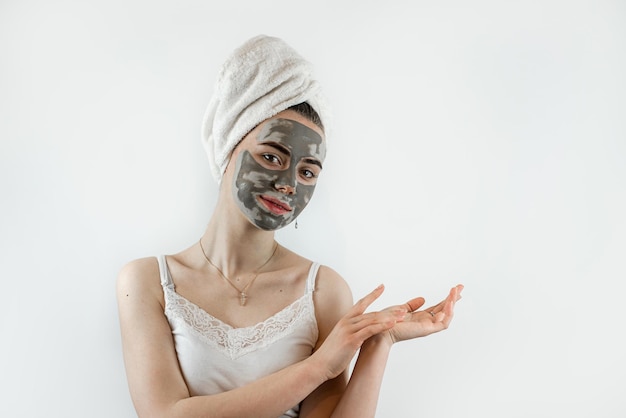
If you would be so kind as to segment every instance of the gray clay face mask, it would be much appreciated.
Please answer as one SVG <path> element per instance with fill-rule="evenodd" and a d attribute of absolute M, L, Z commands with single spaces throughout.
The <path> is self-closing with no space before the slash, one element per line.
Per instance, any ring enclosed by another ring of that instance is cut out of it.
<path fill-rule="evenodd" d="M 236 203 L 245 215 L 259 228 L 265 230 L 277 230 L 289 224 L 299 215 L 309 202 L 314 192 L 316 179 L 310 177 L 311 173 L 320 167 L 326 152 L 324 142 L 319 134 L 305 125 L 292 120 L 277 118 L 265 123 L 258 135 L 256 145 L 259 149 L 259 155 L 264 163 L 259 163 L 248 150 L 243 150 L 238 156 L 234 176 L 233 193 Z"/>

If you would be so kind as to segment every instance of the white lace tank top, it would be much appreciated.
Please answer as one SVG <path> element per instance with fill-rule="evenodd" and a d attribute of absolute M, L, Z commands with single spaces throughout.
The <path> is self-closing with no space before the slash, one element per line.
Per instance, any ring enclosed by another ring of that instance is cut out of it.
<path fill-rule="evenodd" d="M 159 256 L 158 260 L 165 301 L 165 314 L 171 327 L 180 368 L 191 395 L 209 395 L 224 392 L 244 385 L 305 359 L 311 355 L 318 338 L 318 331 L 313 302 L 313 294 L 319 263 L 313 263 L 309 271 L 304 295 L 274 315 L 255 325 L 241 328 L 235 328 L 214 317 L 176 292 L 166 261 L 165 256 Z M 284 413 L 283 417 L 297 417 L 299 413 L 299 404 Z"/>

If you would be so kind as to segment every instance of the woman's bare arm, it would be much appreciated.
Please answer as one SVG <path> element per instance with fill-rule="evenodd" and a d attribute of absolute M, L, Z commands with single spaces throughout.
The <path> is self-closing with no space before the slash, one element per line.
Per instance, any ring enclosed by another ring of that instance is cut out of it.
<path fill-rule="evenodd" d="M 324 382 L 331 381 L 327 386 L 340 387 L 342 371 L 346 368 L 361 344 L 371 336 L 389 329 L 395 324 L 396 313 L 389 312 L 363 314 L 366 308 L 382 293 L 382 288 L 373 292 L 352 308 L 347 319 L 336 327 L 325 345 L 307 359 L 238 389 L 211 396 L 190 396 L 178 365 L 171 330 L 164 314 L 163 297 L 156 258 L 135 260 L 123 268 L 117 281 L 117 294 L 125 364 L 132 399 L 139 416 L 152 418 L 165 417 L 171 418 L 182 417 L 275 417 L 302 401 Z"/>
<path fill-rule="evenodd" d="M 448 328 L 453 316 L 455 302 L 460 299 L 463 286 L 459 285 L 451 289 L 446 299 L 438 304 L 421 311 L 417 311 L 424 304 L 424 299 L 420 297 L 411 300 L 405 304 L 391 307 L 386 311 L 403 312 L 403 318 L 399 319 L 389 331 L 376 334 L 364 342 L 359 352 L 358 358 L 348 384 L 345 388 L 335 387 L 327 391 L 334 391 L 334 395 L 321 398 L 334 400 L 321 405 L 316 405 L 320 396 L 318 392 L 323 388 L 329 386 L 328 382 L 324 384 L 303 402 L 303 411 L 302 417 L 338 417 L 345 418 L 356 417 L 360 418 L 375 417 L 380 390 L 388 358 L 392 345 L 396 342 L 426 336 Z"/>

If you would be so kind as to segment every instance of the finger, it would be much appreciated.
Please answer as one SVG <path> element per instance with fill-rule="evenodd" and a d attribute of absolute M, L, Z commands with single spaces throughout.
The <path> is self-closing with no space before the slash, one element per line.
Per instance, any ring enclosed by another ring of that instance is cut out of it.
<path fill-rule="evenodd" d="M 360 327 L 353 332 L 352 334 L 357 340 L 361 344 L 366 340 L 371 337 L 393 328 L 397 321 L 393 318 L 388 316 L 385 318 L 378 318 L 372 321 L 363 321 L 359 323 Z"/>
<path fill-rule="evenodd" d="M 352 316 L 352 317 L 363 314 L 368 307 L 383 293 L 384 289 L 384 285 L 382 284 L 375 289 L 371 292 L 362 298 L 352 307 L 348 313 L 348 316 Z"/>
<path fill-rule="evenodd" d="M 450 300 L 455 302 L 461 299 L 460 293 L 464 287 L 463 285 L 457 285 L 451 289 L 447 297 L 441 302 L 426 309 L 425 310 L 430 312 L 437 313 L 444 310 L 446 303 Z"/>
<path fill-rule="evenodd" d="M 452 293 L 452 289 L 446 298 L 446 299 L 437 304 L 425 309 L 425 311 L 431 314 L 434 322 L 442 322 L 445 317 L 448 307 Z"/>
<path fill-rule="evenodd" d="M 454 315 L 453 312 L 453 306 L 454 304 L 453 301 L 446 312 L 441 312 L 441 318 L 440 320 L 443 325 L 447 329 L 452 320 Z"/>
<path fill-rule="evenodd" d="M 408 312 L 413 312 L 417 310 L 424 305 L 425 301 L 426 300 L 422 297 L 418 297 L 408 301 L 404 306 L 407 308 Z"/>
<path fill-rule="evenodd" d="M 435 305 L 431 306 L 430 307 L 425 309 L 425 311 L 436 313 L 442 310 L 445 303 L 447 299 L 444 299 L 444 300 Z"/>
<path fill-rule="evenodd" d="M 357 332 L 357 330 L 377 323 L 383 323 L 387 324 L 391 323 L 391 326 L 395 325 L 395 322 L 400 322 L 404 320 L 407 311 L 402 307 L 396 307 L 394 308 L 389 308 L 382 311 L 364 313 L 355 317 L 351 318 L 349 324 L 351 332 Z"/>
<path fill-rule="evenodd" d="M 442 302 L 442 306 L 441 311 L 445 314 L 451 314 L 452 310 L 451 312 L 453 306 L 456 301 L 456 288 L 452 288 L 449 293 L 445 300 Z"/>
<path fill-rule="evenodd" d="M 461 292 L 463 291 L 464 287 L 464 285 L 460 284 L 459 283 L 456 287 L 457 292 L 457 296 L 456 301 L 460 300 L 462 297 Z"/>
<path fill-rule="evenodd" d="M 458 285 L 451 289 L 451 291 L 449 297 L 452 301 L 454 307 L 454 304 L 462 298 L 461 293 L 464 287 L 463 285 Z"/>
<path fill-rule="evenodd" d="M 459 290 L 458 286 L 453 288 L 452 288 L 449 295 L 446 299 L 442 310 L 437 318 L 437 320 L 442 322 L 446 328 L 447 328 L 451 321 L 453 317 L 454 307 L 457 300 L 459 300 Z"/>

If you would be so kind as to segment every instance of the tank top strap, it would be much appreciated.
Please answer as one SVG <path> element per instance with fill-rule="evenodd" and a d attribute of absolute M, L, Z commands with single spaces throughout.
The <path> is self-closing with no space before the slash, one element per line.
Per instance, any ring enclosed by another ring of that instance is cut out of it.
<path fill-rule="evenodd" d="M 165 255 L 161 255 L 157 257 L 159 266 L 160 276 L 161 283 L 164 288 L 169 287 L 173 288 L 174 286 L 173 281 L 169 272 Z"/>
<path fill-rule="evenodd" d="M 315 283 L 317 275 L 320 265 L 320 263 L 314 262 L 313 262 L 309 271 L 306 284 L 306 294 L 314 292 L 315 288 Z"/>

